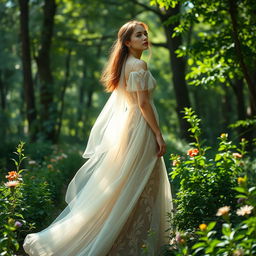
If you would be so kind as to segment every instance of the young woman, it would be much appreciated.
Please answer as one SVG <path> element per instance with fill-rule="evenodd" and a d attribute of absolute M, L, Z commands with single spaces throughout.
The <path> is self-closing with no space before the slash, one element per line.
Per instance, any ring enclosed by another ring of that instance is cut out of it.
<path fill-rule="evenodd" d="M 140 59 L 143 51 L 149 48 L 147 25 L 137 21 L 130 21 L 122 26 L 119 31 L 117 40 L 113 46 L 109 60 L 102 74 L 101 81 L 111 95 L 97 119 L 91 131 L 83 157 L 88 159 L 84 165 L 80 168 L 68 186 L 65 199 L 68 205 L 54 221 L 50 226 L 40 232 L 27 235 L 24 242 L 23 246 L 28 255 L 49 256 L 137 256 L 142 255 L 142 247 L 148 246 L 148 255 L 160 255 L 161 246 L 168 243 L 169 218 L 172 214 L 173 205 L 170 186 L 165 165 L 162 157 L 166 150 L 166 146 L 159 127 L 158 115 L 153 102 L 152 95 L 156 82 L 149 70 L 146 63 Z"/>

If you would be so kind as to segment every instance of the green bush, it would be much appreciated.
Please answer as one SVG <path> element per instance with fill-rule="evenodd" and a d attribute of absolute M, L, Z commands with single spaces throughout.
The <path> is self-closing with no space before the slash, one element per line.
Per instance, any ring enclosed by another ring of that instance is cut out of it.
<path fill-rule="evenodd" d="M 48 146 L 44 145 L 44 154 L 39 153 L 35 151 L 30 155 L 28 163 L 29 173 L 24 177 L 27 184 L 37 184 L 41 181 L 46 182 L 50 191 L 52 200 L 54 205 L 61 208 L 65 204 L 64 199 L 64 194 L 66 190 L 66 186 L 77 171 L 83 163 L 84 159 L 77 152 L 77 148 L 70 147 L 67 149 L 59 149 L 59 146 L 55 145 Z M 40 149 L 42 143 L 37 144 Z M 33 146 L 32 148 L 38 148 Z M 37 193 L 40 195 L 40 192 Z"/>
<path fill-rule="evenodd" d="M 243 172 L 244 158 L 246 154 L 245 147 L 247 142 L 243 139 L 240 144 L 239 148 L 228 140 L 228 134 L 220 134 L 219 141 L 218 151 L 213 158 L 207 157 L 207 151 L 212 148 L 203 145 L 200 141 L 201 130 L 199 126 L 200 120 L 189 107 L 184 109 L 185 117 L 191 125 L 190 131 L 195 142 L 191 143 L 192 148 L 187 152 L 187 156 L 171 155 L 172 165 L 172 169 L 170 173 L 171 178 L 181 185 L 174 201 L 176 205 L 176 211 L 172 224 L 178 229 L 184 230 L 195 229 L 200 223 L 212 221 L 216 219 L 215 213 L 217 209 L 223 205 L 229 205 L 233 207 L 237 204 L 232 188 L 236 184 L 236 180 L 239 174 Z"/>
<path fill-rule="evenodd" d="M 199 225 L 199 229 L 195 232 L 198 237 L 197 242 L 192 246 L 190 246 L 188 241 L 192 239 L 186 235 L 188 234 L 177 233 L 175 238 L 172 243 L 170 249 L 173 253 L 173 255 L 181 256 L 188 255 L 186 256 L 202 255 L 217 256 L 230 255 L 234 256 L 251 255 L 256 255 L 256 213 L 255 209 L 256 205 L 256 187 L 248 187 L 247 178 L 246 175 L 244 178 L 240 177 L 238 179 L 239 186 L 232 188 L 237 191 L 238 204 L 235 211 L 239 219 L 239 223 L 232 223 L 230 218 L 231 212 L 231 208 L 234 212 L 235 208 L 228 206 L 224 206 L 218 209 L 215 215 L 221 217 L 220 220 L 211 222 L 208 224 L 203 223 Z M 218 222 L 223 222 L 220 233 L 214 228 Z"/>
<path fill-rule="evenodd" d="M 15 251 L 16 253 L 19 249 L 19 234 L 24 230 L 29 230 L 30 226 L 26 221 L 23 214 L 25 209 L 22 206 L 22 202 L 24 198 L 23 190 L 24 186 L 22 175 L 22 173 L 26 170 L 21 168 L 21 164 L 25 158 L 23 151 L 24 142 L 22 142 L 17 146 L 17 150 L 14 153 L 18 156 L 18 159 L 12 159 L 15 164 L 15 171 L 10 171 L 6 177 L 8 181 L 4 183 L 0 184 L 0 215 L 1 219 L 0 224 L 0 247 L 1 255 L 13 256 Z"/>
<path fill-rule="evenodd" d="M 0 249 L 1 253 L 8 256 L 19 250 L 21 244 L 24 240 L 25 235 L 32 232 L 37 232 L 48 226 L 59 213 L 66 204 L 64 200 L 64 195 L 67 184 L 81 165 L 84 160 L 71 146 L 66 154 L 59 150 L 57 146 L 51 146 L 47 145 L 43 146 L 43 155 L 33 144 L 30 149 L 32 153 L 33 158 L 24 156 L 24 141 L 17 146 L 17 152 L 13 152 L 18 156 L 18 160 L 12 159 L 15 163 L 16 171 L 10 171 L 8 176 L 2 173 L 3 178 L 14 179 L 12 183 L 8 182 L 0 184 Z M 26 164 L 22 161 L 26 159 Z"/>

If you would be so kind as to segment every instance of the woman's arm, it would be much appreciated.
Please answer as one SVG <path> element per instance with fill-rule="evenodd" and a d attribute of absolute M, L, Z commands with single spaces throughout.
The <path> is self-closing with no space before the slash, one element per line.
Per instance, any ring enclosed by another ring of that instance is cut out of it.
<path fill-rule="evenodd" d="M 166 151 L 166 145 L 163 139 L 160 128 L 159 127 L 152 106 L 150 102 L 150 98 L 149 93 L 146 89 L 145 91 L 137 91 L 138 103 L 142 114 L 145 119 L 149 125 L 155 135 L 158 147 L 158 149 L 157 156 L 160 157 L 164 155 Z M 142 69 L 147 70 L 147 63 L 142 60 L 138 60 L 134 68 L 137 72 L 138 71 Z"/>
<path fill-rule="evenodd" d="M 163 139 L 160 128 L 159 127 L 151 104 L 148 91 L 138 91 L 137 93 L 139 106 L 143 116 L 151 128 L 155 135 L 158 146 L 158 151 L 157 156 L 159 157 L 163 156 L 166 152 L 166 145 Z"/>

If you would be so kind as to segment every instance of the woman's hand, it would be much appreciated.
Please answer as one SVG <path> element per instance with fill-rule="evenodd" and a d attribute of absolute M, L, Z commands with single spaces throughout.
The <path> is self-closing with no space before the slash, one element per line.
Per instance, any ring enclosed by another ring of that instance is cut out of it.
<path fill-rule="evenodd" d="M 158 149 L 157 156 L 159 157 L 163 156 L 166 152 L 166 145 L 161 133 L 160 133 L 156 135 L 156 139 L 158 147 Z"/>

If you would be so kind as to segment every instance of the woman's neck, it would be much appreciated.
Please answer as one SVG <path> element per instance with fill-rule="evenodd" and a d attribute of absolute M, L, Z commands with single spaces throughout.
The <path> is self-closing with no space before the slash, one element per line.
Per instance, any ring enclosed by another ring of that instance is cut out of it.
<path fill-rule="evenodd" d="M 129 54 L 129 56 L 131 56 L 135 58 L 140 59 L 142 54 L 142 51 L 135 51 L 130 49 Z"/>

